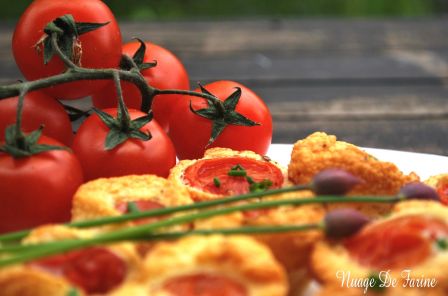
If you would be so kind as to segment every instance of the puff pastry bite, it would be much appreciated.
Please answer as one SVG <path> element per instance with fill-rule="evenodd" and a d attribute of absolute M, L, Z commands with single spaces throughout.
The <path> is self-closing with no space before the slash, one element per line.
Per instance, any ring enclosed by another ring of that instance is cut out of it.
<path fill-rule="evenodd" d="M 190 196 L 185 187 L 174 183 L 164 178 L 153 175 L 131 175 L 129 176 L 97 179 L 86 183 L 79 187 L 74 196 L 72 211 L 72 221 L 85 220 L 107 216 L 116 216 L 128 212 L 128 203 L 132 202 L 137 206 L 139 210 L 147 210 L 164 207 L 184 205 L 192 203 Z"/>
<path fill-rule="evenodd" d="M 248 177 L 254 182 L 262 182 L 266 180 L 270 182 L 269 188 L 279 188 L 288 183 L 286 169 L 267 158 L 250 151 L 237 151 L 226 148 L 211 148 L 206 151 L 202 159 L 192 160 L 182 160 L 174 167 L 170 171 L 169 179 L 179 185 L 186 185 L 190 193 L 193 200 L 198 201 L 210 200 L 227 196 L 241 194 L 249 192 L 251 187 Z M 229 176 L 229 172 L 233 168 L 244 170 L 248 176 Z"/>
<path fill-rule="evenodd" d="M 91 247 L 73 251 L 40 259 L 24 264 L 7 267 L 0 269 L 0 295 L 5 296 L 67 296 L 71 289 L 76 289 L 79 295 L 105 295 L 111 292 L 127 280 L 133 277 L 140 266 L 141 261 L 134 246 L 129 243 L 112 244 L 114 245 Z M 43 226 L 33 231 L 23 242 L 28 243 L 48 242 L 66 239 L 85 238 L 90 236 L 94 232 L 83 230 L 78 230 L 62 226 Z"/>
<path fill-rule="evenodd" d="M 287 286 L 285 274 L 282 268 L 275 260 L 267 248 L 248 237 L 242 236 L 234 236 L 226 237 L 217 235 L 207 237 L 201 236 L 186 237 L 176 242 L 163 242 L 157 245 L 151 253 L 146 257 L 140 277 L 128 282 L 111 295 L 116 296 L 132 295 L 137 296 L 192 296 L 205 295 L 228 296 L 282 296 L 287 294 Z"/>
<path fill-rule="evenodd" d="M 349 193 L 352 195 L 356 194 L 367 195 L 393 195 L 397 194 L 402 186 L 411 182 L 418 181 L 418 176 L 412 172 L 410 175 L 404 175 L 393 163 L 380 161 L 367 153 L 356 146 L 349 143 L 337 140 L 336 136 L 331 135 L 321 132 L 316 132 L 304 139 L 297 141 L 294 145 L 288 170 L 289 179 L 295 184 L 308 184 L 316 174 L 325 169 L 332 168 L 343 169 L 360 178 L 361 182 Z M 386 213 L 390 210 L 391 206 L 387 204 L 350 204 L 350 207 L 359 209 L 366 214 L 373 216 Z M 331 208 L 337 207 L 341 207 L 341 205 L 331 205 Z M 345 203 L 343 207 L 348 206 Z"/>
<path fill-rule="evenodd" d="M 440 197 L 441 201 L 444 205 L 448 205 L 448 174 L 441 174 L 433 176 L 432 176 L 425 181 L 426 184 L 436 189 Z"/>
<path fill-rule="evenodd" d="M 433 290 L 433 288 L 444 290 L 448 289 L 448 247 L 448 209 L 438 202 L 413 200 L 398 203 L 394 207 L 390 216 L 371 222 L 356 234 L 339 242 L 323 241 L 317 243 L 311 257 L 311 269 L 316 278 L 325 285 L 336 286 L 341 285 L 344 276 L 348 276 L 352 279 L 365 279 L 378 274 L 380 279 L 385 279 L 384 271 L 389 271 L 390 278 L 396 279 L 398 287 L 416 287 L 418 282 L 426 284 L 419 289 Z M 431 287 L 430 282 L 435 282 L 437 286 Z"/>
<path fill-rule="evenodd" d="M 322 238 L 322 231 L 318 230 L 309 230 L 309 231 L 277 233 L 255 235 L 251 236 L 268 247 L 279 262 L 280 262 L 287 272 L 290 285 L 291 295 L 297 295 L 305 286 L 309 280 L 307 269 L 309 257 L 314 244 Z M 297 225 L 318 223 L 322 220 L 325 213 L 324 207 L 320 203 L 300 206 L 285 206 L 269 209 L 264 209 L 233 213 L 229 215 L 219 216 L 209 219 L 196 221 L 194 224 L 194 229 L 212 229 L 235 228 L 245 226 L 268 226 L 291 225 Z M 266 197 L 266 199 L 280 199 L 307 198 L 312 196 L 312 192 L 306 191 L 304 192 L 283 194 L 273 197 Z"/>

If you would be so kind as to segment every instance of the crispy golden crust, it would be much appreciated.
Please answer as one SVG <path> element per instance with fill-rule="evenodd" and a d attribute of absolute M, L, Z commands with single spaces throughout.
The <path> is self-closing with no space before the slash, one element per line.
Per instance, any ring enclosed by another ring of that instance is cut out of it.
<path fill-rule="evenodd" d="M 443 186 L 448 184 L 448 174 L 440 174 L 432 176 L 423 182 L 434 188 L 438 188 L 439 186 Z"/>
<path fill-rule="evenodd" d="M 0 291 L 2 296 L 47 296 L 51 295 L 58 296 L 66 296 L 72 287 L 73 286 L 64 279 L 44 272 L 20 265 L 2 269 L 0 271 Z M 85 294 L 81 291 L 79 291 L 79 296 L 83 296 Z"/>
<path fill-rule="evenodd" d="M 344 273 L 342 272 L 350 273 L 350 278 L 367 279 L 371 274 L 381 272 L 359 264 L 359 263 L 352 259 L 347 251 L 341 244 L 328 241 L 321 241 L 316 244 L 311 256 L 311 270 L 316 279 L 325 285 L 336 286 L 341 284 L 341 280 L 336 277 L 337 272 Z M 414 215 L 423 215 L 438 218 L 448 223 L 448 209 L 439 203 L 426 201 L 405 201 L 395 205 L 390 216 L 371 223 L 382 223 L 400 217 Z M 411 277 L 416 278 L 422 277 L 437 280 L 439 289 L 448 289 L 448 275 L 445 270 L 448 270 L 448 252 L 444 251 L 440 251 L 416 266 L 409 267 L 411 271 Z M 402 281 L 402 270 L 397 270 L 391 269 L 391 276 Z"/>
<path fill-rule="evenodd" d="M 0 295 L 5 296 L 67 296 L 68 292 L 72 287 L 76 288 L 76 285 L 68 281 L 63 277 L 38 268 L 23 264 L 0 269 Z M 59 225 L 50 225 L 40 227 L 32 231 L 29 236 L 24 239 L 24 244 L 32 244 L 42 242 L 48 242 L 66 239 L 88 238 L 94 235 L 95 231 L 78 230 Z M 127 243 L 120 243 L 103 247 L 110 250 L 121 258 L 127 264 L 128 270 L 127 279 L 133 278 L 141 265 L 141 260 L 136 251 L 134 245 Z M 80 296 L 85 295 L 81 288 L 77 288 L 78 292 Z"/>
<path fill-rule="evenodd" d="M 200 189 L 190 186 L 186 185 L 183 178 L 185 170 L 199 160 L 181 160 L 176 166 L 171 169 L 170 174 L 168 178 L 180 186 L 186 186 L 191 195 L 191 198 L 196 201 L 202 201 L 215 199 L 224 197 L 221 195 L 215 194 L 203 191 Z M 284 185 L 288 185 L 288 181 L 286 169 L 282 167 L 277 163 L 251 151 L 237 151 L 227 148 L 213 148 L 206 150 L 203 159 L 209 159 L 231 157 L 239 157 L 252 159 L 262 161 L 268 161 L 278 167 L 283 173 L 285 182 L 284 181 Z"/>
<path fill-rule="evenodd" d="M 337 140 L 335 136 L 326 134 L 321 132 L 316 132 L 304 139 L 297 141 L 294 145 L 288 170 L 288 175 L 291 181 L 295 184 L 308 184 L 316 174 L 321 171 L 328 168 L 338 168 L 343 169 L 353 174 L 361 179 L 362 183 L 354 188 L 350 193 L 352 195 L 356 194 L 373 195 L 392 195 L 397 194 L 403 185 L 418 180 L 418 178 L 416 174 L 405 175 L 392 163 L 379 161 L 354 145 Z M 371 216 L 387 213 L 391 205 L 383 204 L 350 204 L 350 207 L 356 208 Z M 347 207 L 347 203 L 343 205 L 332 205 L 331 208 L 338 207 Z"/>
<path fill-rule="evenodd" d="M 287 272 L 290 285 L 291 295 L 297 295 L 300 290 L 304 288 L 308 281 L 307 267 L 310 254 L 313 246 L 322 236 L 322 232 L 317 230 L 311 230 L 300 232 L 291 232 L 272 234 L 254 235 L 253 237 L 268 247 Z M 211 229 L 234 228 L 245 226 L 295 225 L 318 223 L 321 221 L 325 213 L 324 207 L 319 204 L 312 204 L 298 207 L 290 206 L 284 206 L 264 211 L 247 214 L 239 212 L 228 215 L 215 217 L 208 219 L 196 221 L 194 225 L 195 229 Z M 305 191 L 306 192 L 282 194 L 278 196 L 265 197 L 265 199 L 282 199 L 305 198 L 313 196 L 311 192 Z"/>
<path fill-rule="evenodd" d="M 172 206 L 183 205 L 192 203 L 188 192 L 184 186 L 176 184 L 166 179 L 153 175 L 131 175 L 129 176 L 97 179 L 86 183 L 79 187 L 78 191 L 75 193 L 72 210 L 72 220 L 76 221 L 81 220 L 86 220 L 106 216 L 114 216 L 122 214 L 115 208 L 117 203 L 127 202 L 141 200 L 148 200 L 156 202 L 165 206 Z"/>
<path fill-rule="evenodd" d="M 188 237 L 175 242 L 163 242 L 157 245 L 147 257 L 144 263 L 144 269 L 139 279 L 129 282 L 112 296 L 130 295 L 141 296 L 151 295 L 156 296 L 168 295 L 162 289 L 167 280 L 182 276 L 198 274 L 213 274 L 225 276 L 243 285 L 247 290 L 249 296 L 282 296 L 287 294 L 286 276 L 282 268 L 275 260 L 267 248 L 248 237 L 242 236 L 225 237 L 217 235 L 206 237 Z"/>

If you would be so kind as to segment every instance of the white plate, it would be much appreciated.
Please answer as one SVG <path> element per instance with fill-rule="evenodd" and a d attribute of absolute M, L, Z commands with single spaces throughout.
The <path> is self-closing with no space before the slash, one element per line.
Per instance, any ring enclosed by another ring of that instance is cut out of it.
<path fill-rule="evenodd" d="M 407 174 L 411 172 L 416 172 L 420 177 L 422 181 L 433 175 L 444 173 L 448 173 L 448 157 L 444 156 L 429 154 L 418 153 L 372 148 L 360 148 L 382 161 L 394 162 L 400 170 Z M 267 155 L 284 166 L 287 166 L 290 160 L 292 148 L 292 144 L 272 144 L 269 149 Z"/>

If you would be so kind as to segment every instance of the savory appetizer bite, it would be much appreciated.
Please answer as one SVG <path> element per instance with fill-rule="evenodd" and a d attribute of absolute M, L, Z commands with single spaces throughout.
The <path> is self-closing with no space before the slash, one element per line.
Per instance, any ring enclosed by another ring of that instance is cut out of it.
<path fill-rule="evenodd" d="M 284 267 L 287 272 L 291 295 L 295 295 L 304 288 L 309 281 L 309 276 L 307 271 L 308 261 L 313 245 L 322 238 L 322 230 L 308 230 L 306 231 L 300 231 L 277 233 L 271 233 L 252 235 L 251 236 L 268 247 L 279 263 Z M 211 230 L 252 226 L 268 226 L 299 225 L 320 223 L 325 214 L 325 209 L 320 203 L 300 206 L 283 206 L 275 208 L 253 210 L 235 213 L 228 215 L 215 217 L 203 220 L 199 220 L 194 223 L 194 228 Z M 277 196 L 265 197 L 263 200 L 282 199 L 305 198 L 313 196 L 309 190 L 301 193 L 285 193 Z"/>
<path fill-rule="evenodd" d="M 232 236 L 226 237 L 218 235 L 211 236 L 194 236 L 181 239 L 176 242 L 162 242 L 156 245 L 151 253 L 146 257 L 140 274 L 131 281 L 129 281 L 111 295 L 116 296 L 189 296 L 208 295 L 231 296 L 286 296 L 288 289 L 284 271 L 266 247 L 252 239 L 244 236 Z"/>
<path fill-rule="evenodd" d="M 375 280 L 375 285 L 390 290 L 405 288 L 410 289 L 409 294 L 394 293 L 388 291 L 386 295 L 421 295 L 412 293 L 414 287 L 429 292 L 423 295 L 444 291 L 448 288 L 448 236 L 448 209 L 439 203 L 432 201 L 419 201 L 413 200 L 398 203 L 393 209 L 391 215 L 374 221 L 368 224 L 355 234 L 339 241 L 325 240 L 317 243 L 311 257 L 311 270 L 316 279 L 326 287 L 356 288 L 361 290 L 366 289 L 374 290 L 374 286 L 370 281 Z"/>
<path fill-rule="evenodd" d="M 23 264 L 0 268 L 0 295 L 5 296 L 38 296 L 97 295 L 107 295 L 127 280 L 133 277 L 140 265 L 141 261 L 134 246 L 129 243 L 118 243 L 113 245 L 101 246 L 94 246 L 47 257 Z M 93 235 L 91 231 L 74 229 L 63 226 L 44 226 L 36 229 L 24 240 L 24 244 L 30 244 L 57 241 L 67 239 L 87 238 Z M 70 291 L 76 291 L 78 294 L 69 294 Z"/>
<path fill-rule="evenodd" d="M 186 188 L 171 181 L 154 175 L 131 175 L 129 176 L 97 179 L 83 184 L 74 195 L 72 214 L 72 221 L 85 220 L 107 216 L 116 216 L 134 210 L 141 211 L 172 206 L 177 206 L 189 204 L 193 203 Z"/>
<path fill-rule="evenodd" d="M 438 175 L 432 176 L 425 181 L 426 184 L 434 188 L 435 188 L 439 195 L 442 203 L 446 205 L 448 205 L 448 174 L 440 174 Z"/>
<path fill-rule="evenodd" d="M 202 159 L 192 160 L 181 160 L 175 167 L 171 169 L 169 179 L 180 186 L 187 186 L 193 200 L 196 201 L 202 201 L 220 198 L 227 196 L 242 194 L 259 189 L 270 189 L 279 188 L 287 184 L 287 177 L 286 170 L 268 158 L 249 151 L 237 151 L 226 148 L 213 148 L 207 150 Z"/>
<path fill-rule="evenodd" d="M 397 194 L 402 186 L 411 182 L 418 181 L 418 176 L 413 173 L 409 175 L 404 175 L 393 163 L 380 161 L 354 145 L 341 141 L 337 141 L 336 137 L 332 135 L 328 135 L 322 132 L 316 132 L 304 139 L 297 141 L 294 145 L 288 170 L 289 179 L 295 184 L 308 184 L 316 174 L 325 169 L 335 168 L 344 170 L 359 178 L 362 181 L 349 192 L 350 195 L 360 194 L 363 195 L 393 195 Z M 390 205 L 381 204 L 352 204 L 349 206 L 357 208 L 368 214 L 373 215 L 381 214 L 386 212 L 390 209 Z M 340 205 L 333 205 L 330 207 L 340 207 Z"/>

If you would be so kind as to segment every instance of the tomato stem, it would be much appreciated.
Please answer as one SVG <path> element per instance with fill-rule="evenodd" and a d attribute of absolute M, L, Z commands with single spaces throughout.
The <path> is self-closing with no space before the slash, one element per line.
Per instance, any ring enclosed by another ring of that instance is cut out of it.
<path fill-rule="evenodd" d="M 213 102 L 218 101 L 222 104 L 222 102 L 216 97 L 212 95 L 206 93 L 191 91 L 187 90 L 167 89 L 159 89 L 155 88 L 154 90 L 156 95 L 164 95 L 177 94 L 191 96 L 199 97 L 212 100 Z"/>

